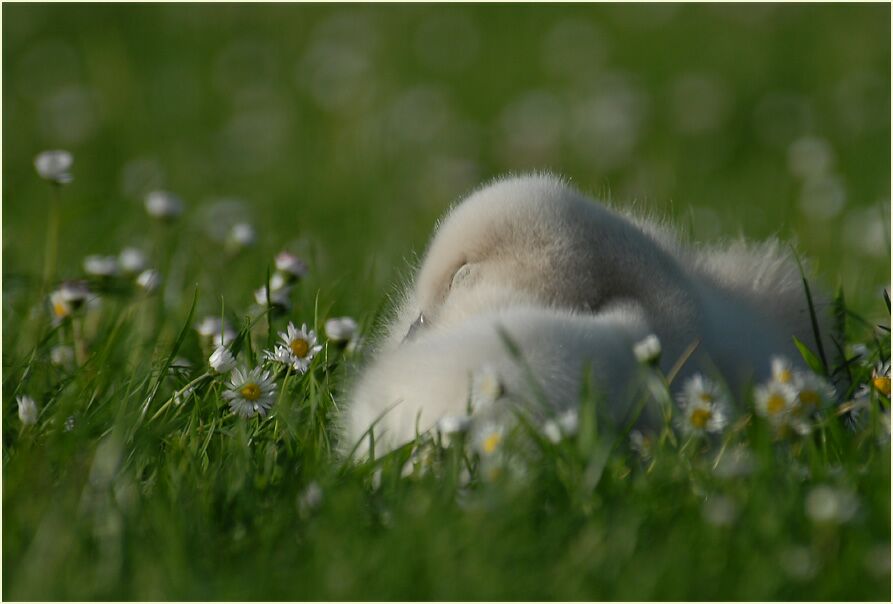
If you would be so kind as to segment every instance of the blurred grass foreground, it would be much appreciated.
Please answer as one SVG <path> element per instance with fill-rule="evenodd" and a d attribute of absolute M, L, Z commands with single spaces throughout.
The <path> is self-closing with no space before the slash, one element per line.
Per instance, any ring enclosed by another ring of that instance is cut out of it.
<path fill-rule="evenodd" d="M 883 297 L 890 284 L 890 5 L 356 5 L 4 4 L 2 8 L 3 599 L 809 599 L 890 600 L 890 314 Z M 619 205 L 639 204 L 674 219 L 695 241 L 780 234 L 810 260 L 809 283 L 835 293 L 843 365 L 813 367 L 837 392 L 797 433 L 772 425 L 749 400 L 721 435 L 685 435 L 669 423 L 661 434 L 606 435 L 592 420 L 593 401 L 582 400 L 580 416 L 542 434 L 529 426 L 489 439 L 480 451 L 460 437 L 423 439 L 375 462 L 349 464 L 334 454 L 338 408 L 353 368 L 361 364 L 395 284 L 405 277 L 441 212 L 472 187 L 500 174 L 538 169 L 561 172 L 584 191 Z M 277 371 L 263 355 L 283 334 L 300 362 Z M 484 462 L 497 447 L 504 463 L 494 468 Z"/>

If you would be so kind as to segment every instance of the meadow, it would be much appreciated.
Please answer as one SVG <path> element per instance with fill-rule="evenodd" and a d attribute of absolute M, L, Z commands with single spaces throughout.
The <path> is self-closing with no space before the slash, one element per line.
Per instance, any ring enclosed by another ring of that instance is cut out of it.
<path fill-rule="evenodd" d="M 2 595 L 4 599 L 571 600 L 889 600 L 890 596 L 890 272 L 890 11 L 889 5 L 141 5 L 5 4 L 2 8 L 2 363 Z M 584 391 L 573 428 L 558 433 L 524 422 L 483 447 L 460 434 L 428 436 L 376 461 L 350 462 L 338 454 L 337 415 L 351 376 L 374 346 L 376 330 L 421 253 L 438 216 L 471 189 L 503 173 L 554 170 L 595 198 L 671 218 L 693 242 L 777 235 L 796 246 L 810 287 L 833 296 L 839 351 L 804 350 L 808 364 L 837 390 L 799 432 L 769 422 L 750 399 L 716 435 L 681 431 L 665 375 L 643 363 L 643 381 L 674 415 L 658 434 L 611 430 L 598 421 L 598 399 Z M 315 331 L 297 366 L 266 358 L 290 323 Z M 240 367 L 270 371 L 258 394 L 216 349 L 220 339 Z M 74 163 L 50 165 L 42 151 L 67 150 Z M 326 322 L 351 316 L 357 329 L 340 332 Z"/>

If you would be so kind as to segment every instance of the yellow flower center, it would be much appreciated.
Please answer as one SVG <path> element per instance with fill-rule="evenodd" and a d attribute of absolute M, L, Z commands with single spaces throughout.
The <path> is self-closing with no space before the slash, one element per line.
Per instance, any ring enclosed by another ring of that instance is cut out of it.
<path fill-rule="evenodd" d="M 788 369 L 782 369 L 778 374 L 777 378 L 780 383 L 786 384 L 792 381 L 792 372 Z"/>
<path fill-rule="evenodd" d="M 483 442 L 483 448 L 484 452 L 488 454 L 492 454 L 500 444 L 502 438 L 500 433 L 494 432 L 489 435 Z"/>
<path fill-rule="evenodd" d="M 885 395 L 889 397 L 891 393 L 891 378 L 887 376 L 877 376 L 872 381 L 874 387 Z"/>
<path fill-rule="evenodd" d="M 712 416 L 712 412 L 710 410 L 698 408 L 691 413 L 689 420 L 692 426 L 700 430 L 704 428 Z"/>
<path fill-rule="evenodd" d="M 766 410 L 769 415 L 774 415 L 783 411 L 786 405 L 786 401 L 782 395 L 775 393 L 769 396 L 766 403 Z"/>
<path fill-rule="evenodd" d="M 706 392 L 703 392 L 698 395 L 700 400 L 703 402 L 707 403 L 711 403 L 714 401 L 714 397 L 710 393 Z"/>
<path fill-rule="evenodd" d="M 290 342 L 290 348 L 292 352 L 296 357 L 301 358 L 305 358 L 309 351 L 309 345 L 307 341 L 300 338 L 296 338 Z"/>
<path fill-rule="evenodd" d="M 495 400 L 502 395 L 502 386 L 498 379 L 493 376 L 488 375 L 483 378 L 480 383 L 480 393 L 486 398 Z"/>
<path fill-rule="evenodd" d="M 820 398 L 818 392 L 811 390 L 802 390 L 799 394 L 799 400 L 802 407 L 812 407 L 817 408 L 820 402 Z"/>
<path fill-rule="evenodd" d="M 261 389 L 257 384 L 253 383 L 248 383 L 243 386 L 240 390 L 240 395 L 247 400 L 253 401 L 258 399 L 261 394 Z"/>
<path fill-rule="evenodd" d="M 53 312 L 57 318 L 62 318 L 67 317 L 70 313 L 69 307 L 62 302 L 55 302 L 53 305 Z"/>

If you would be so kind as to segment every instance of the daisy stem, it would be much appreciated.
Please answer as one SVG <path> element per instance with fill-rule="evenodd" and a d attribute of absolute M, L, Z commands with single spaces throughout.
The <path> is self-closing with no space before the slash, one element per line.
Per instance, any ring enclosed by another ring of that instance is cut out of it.
<path fill-rule="evenodd" d="M 158 410 L 149 420 L 151 422 L 161 415 L 177 398 L 190 388 L 195 386 L 205 379 L 211 376 L 211 372 L 207 372 L 197 377 L 175 392 Z"/>
<path fill-rule="evenodd" d="M 43 275 L 43 285 L 47 289 L 54 278 L 57 258 L 59 225 L 60 187 L 57 185 L 53 185 L 48 214 L 47 233 L 44 262 Z"/>
<path fill-rule="evenodd" d="M 74 346 L 75 358 L 76 362 L 79 367 L 85 365 L 87 354 L 86 345 L 83 333 L 84 329 L 83 322 L 83 318 L 73 318 L 71 323 L 72 327 L 72 334 Z"/>
<path fill-rule="evenodd" d="M 277 407 L 281 406 L 282 399 L 287 388 L 289 379 L 292 374 L 292 366 L 288 364 L 282 387 L 280 390 L 278 399 L 276 403 Z"/>

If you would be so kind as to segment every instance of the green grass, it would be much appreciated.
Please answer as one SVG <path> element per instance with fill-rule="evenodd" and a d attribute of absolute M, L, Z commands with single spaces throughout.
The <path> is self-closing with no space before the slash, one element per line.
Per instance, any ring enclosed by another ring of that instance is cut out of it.
<path fill-rule="evenodd" d="M 869 386 L 873 365 L 890 357 L 889 316 L 881 291 L 889 285 L 890 112 L 890 8 L 886 5 L 742 7 L 686 6 L 349 6 L 3 5 L 3 594 L 8 599 L 890 599 L 890 497 L 889 400 Z M 328 316 L 354 315 L 367 341 L 443 209 L 477 183 L 506 172 L 541 168 L 566 174 L 583 190 L 621 205 L 639 203 L 675 220 L 697 240 L 781 234 L 811 261 L 809 286 L 845 292 L 847 349 L 868 346 L 848 370 L 854 383 L 843 398 L 867 403 L 855 430 L 833 409 L 825 409 L 810 437 L 779 438 L 749 407 L 721 439 L 688 441 L 667 429 L 645 460 L 625 438 L 591 424 L 595 404 L 584 396 L 579 434 L 555 446 L 523 428 L 502 447 L 512 461 L 496 476 L 478 465 L 470 447 L 424 445 L 428 462 L 402 478 L 409 446 L 373 464 L 345 464 L 335 453 L 337 408 L 364 349 L 350 356 L 327 343 L 306 375 L 292 375 L 267 420 L 232 416 L 221 397 L 223 378 L 207 379 L 182 404 L 163 407 L 176 391 L 204 373 L 209 351 L 192 327 L 204 315 L 224 315 L 240 330 L 240 360 L 251 364 L 290 320 L 320 329 Z M 81 277 L 83 256 L 140 246 L 165 277 L 162 290 L 147 297 L 125 279 L 92 283 L 103 304 L 54 325 L 41 281 L 51 188 L 34 174 L 33 157 L 46 148 L 67 148 L 75 154 L 74 182 L 61 190 L 58 280 Z M 296 251 L 310 264 L 287 314 L 268 317 L 252 304 L 280 248 Z M 243 199 L 241 210 L 260 234 L 256 246 L 231 254 L 208 235 L 210 204 L 222 197 Z M 150 222 L 141 207 L 145 192 L 166 187 L 187 201 L 185 216 L 169 226 Z M 832 158 L 807 178 L 790 160 L 811 136 Z M 822 520 L 807 505 L 829 501 L 824 485 L 857 507 Z M 85 348 L 74 366 L 51 364 L 51 348 L 79 341 Z M 38 422 L 25 427 L 17 416 L 17 394 L 37 400 Z M 726 464 L 740 445 L 748 448 L 750 464 Z M 189 359 L 190 370 L 171 371 L 174 358 Z M 621 118 L 586 121 L 599 112 Z"/>

